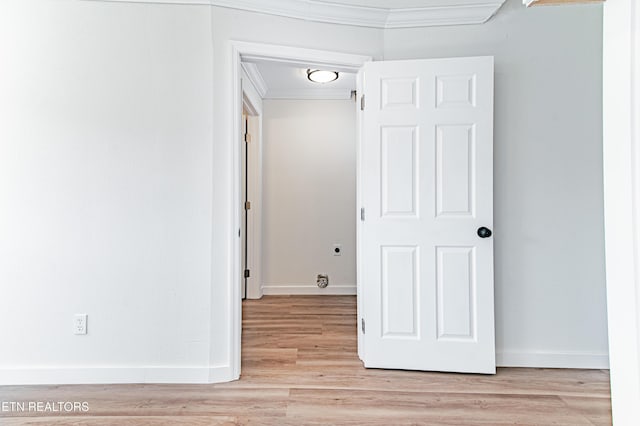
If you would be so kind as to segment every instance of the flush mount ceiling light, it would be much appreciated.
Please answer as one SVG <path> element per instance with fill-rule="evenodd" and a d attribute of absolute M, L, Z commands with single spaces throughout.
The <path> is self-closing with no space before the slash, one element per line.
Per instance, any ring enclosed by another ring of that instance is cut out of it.
<path fill-rule="evenodd" d="M 326 83 L 334 81 L 338 79 L 339 73 L 334 71 L 318 70 L 307 69 L 307 76 L 310 81 L 318 83 Z"/>

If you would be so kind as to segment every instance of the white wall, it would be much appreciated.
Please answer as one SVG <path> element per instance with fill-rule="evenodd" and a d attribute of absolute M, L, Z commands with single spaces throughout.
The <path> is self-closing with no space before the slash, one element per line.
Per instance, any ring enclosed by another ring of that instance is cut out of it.
<path fill-rule="evenodd" d="M 263 106 L 263 290 L 265 294 L 355 294 L 356 286 L 355 230 L 356 220 L 356 109 L 354 100 L 265 100 Z M 318 289 L 315 280 L 318 273 L 329 274 L 330 285 L 325 289 Z M 333 256 L 333 243 L 342 244 L 342 256 Z"/>
<path fill-rule="evenodd" d="M 550 360 L 599 361 L 607 349 L 602 246 L 602 193 L 600 143 L 600 5 L 526 9 L 512 0 L 487 25 L 387 31 L 317 23 L 206 6 L 91 2 L 71 0 L 5 0 L 0 3 L 0 241 L 0 379 L 2 383 L 46 382 L 179 381 L 225 380 L 233 377 L 229 369 L 230 243 L 236 231 L 230 204 L 232 165 L 228 141 L 232 128 L 230 39 L 248 40 L 393 58 L 496 55 L 496 262 L 498 346 L 513 355 L 544 352 L 529 365 L 541 365 Z M 71 334 L 72 314 L 89 313 L 89 335 L 77 337 Z"/>
<path fill-rule="evenodd" d="M 0 384 L 33 382 L 204 381 L 209 380 L 212 186 L 212 71 L 210 19 L 208 8 L 67 1 L 14 1 L 0 1 L 0 246 Z M 72 335 L 73 314 L 88 313 L 88 336 Z"/>
<path fill-rule="evenodd" d="M 499 365 L 571 366 L 607 366 L 607 334 L 603 234 L 602 129 L 602 5 L 582 5 L 524 8 L 519 0 L 509 0 L 495 17 L 485 25 L 418 29 L 390 30 L 385 33 L 385 59 L 495 55 L 495 119 L 494 166 L 496 325 L 496 339 Z"/>
<path fill-rule="evenodd" d="M 234 226 L 230 213 L 231 164 L 227 141 L 231 130 L 230 40 L 252 40 L 382 56 L 382 31 L 316 23 L 206 6 L 94 2 L 71 0 L 5 0 L 0 3 L 0 236 L 0 383 L 139 382 L 230 380 L 234 376 L 229 367 L 228 306 L 229 248 Z M 89 313 L 89 335 L 73 336 L 71 324 L 75 313 Z"/>

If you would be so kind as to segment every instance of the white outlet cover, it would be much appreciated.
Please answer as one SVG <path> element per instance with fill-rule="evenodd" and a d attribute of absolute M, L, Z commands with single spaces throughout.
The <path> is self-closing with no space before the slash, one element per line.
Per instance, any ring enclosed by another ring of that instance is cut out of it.
<path fill-rule="evenodd" d="M 74 317 L 74 334 L 79 335 L 83 335 L 87 334 L 87 319 L 88 315 L 86 314 L 76 314 Z"/>
<path fill-rule="evenodd" d="M 341 256 L 342 254 L 342 245 L 340 244 L 333 244 L 332 248 L 332 252 L 334 256 Z"/>

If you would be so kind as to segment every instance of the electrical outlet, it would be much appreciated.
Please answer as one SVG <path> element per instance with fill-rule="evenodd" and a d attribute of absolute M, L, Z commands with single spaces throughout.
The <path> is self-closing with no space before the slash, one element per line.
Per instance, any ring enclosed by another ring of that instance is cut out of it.
<path fill-rule="evenodd" d="M 342 245 L 340 244 L 333 244 L 332 249 L 333 255 L 336 256 L 341 256 L 342 254 Z"/>
<path fill-rule="evenodd" d="M 79 335 L 83 335 L 87 334 L 87 321 L 88 315 L 86 314 L 76 314 L 74 317 L 74 334 Z"/>

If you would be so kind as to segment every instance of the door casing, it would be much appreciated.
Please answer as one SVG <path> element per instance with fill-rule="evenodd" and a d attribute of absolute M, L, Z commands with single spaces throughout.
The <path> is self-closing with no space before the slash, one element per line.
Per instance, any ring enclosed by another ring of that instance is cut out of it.
<path fill-rule="evenodd" d="M 247 161 L 248 165 L 243 171 L 246 179 L 246 200 L 250 202 L 250 209 L 245 211 L 244 200 L 241 201 L 241 213 L 247 216 L 241 223 L 242 227 L 241 238 L 246 245 L 245 249 L 246 263 L 242 269 L 249 269 L 249 278 L 244 278 L 246 291 L 244 297 L 248 299 L 258 299 L 262 297 L 261 285 L 262 269 L 260 252 L 262 235 L 262 225 L 261 221 L 262 209 L 261 195 L 262 191 L 262 137 L 261 133 L 262 121 L 262 109 L 259 94 L 253 92 L 250 82 L 245 81 L 246 75 L 243 75 L 243 108 L 247 122 L 247 129 L 250 139 L 249 143 L 243 140 L 239 141 L 241 148 L 243 152 L 241 162 Z"/>

